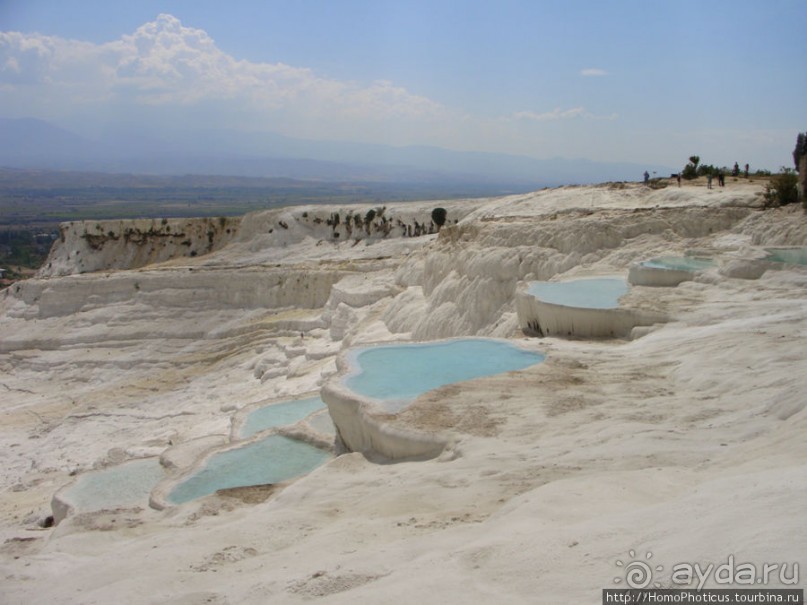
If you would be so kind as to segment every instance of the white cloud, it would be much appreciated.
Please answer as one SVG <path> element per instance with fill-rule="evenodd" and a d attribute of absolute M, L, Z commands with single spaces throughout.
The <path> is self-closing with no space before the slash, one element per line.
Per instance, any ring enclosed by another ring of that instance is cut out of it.
<path fill-rule="evenodd" d="M 603 69 L 597 68 L 585 68 L 580 71 L 580 75 L 586 77 L 594 77 L 605 76 L 609 75 L 607 71 Z"/>
<path fill-rule="evenodd" d="M 568 109 L 563 109 L 557 108 L 550 112 L 538 113 L 531 111 L 522 111 L 514 113 L 511 117 L 516 120 L 545 121 L 552 121 L 576 118 L 585 115 L 585 109 L 581 106 Z"/>
<path fill-rule="evenodd" d="M 164 14 L 118 40 L 99 45 L 61 38 L 14 32 L 0 32 L 0 83 L 6 96 L 11 94 L 18 105 L 30 104 L 31 112 L 48 104 L 52 110 L 56 99 L 66 112 L 73 106 L 85 106 L 97 102 L 131 108 L 139 106 L 185 106 L 224 102 L 234 111 L 247 111 L 256 116 L 270 117 L 273 112 L 290 113 L 303 120 L 306 116 L 318 118 L 379 120 L 398 119 L 432 120 L 445 114 L 445 109 L 438 103 L 388 82 L 359 83 L 339 81 L 317 75 L 310 69 L 275 63 L 255 63 L 237 59 L 221 51 L 205 31 L 185 26 L 173 16 Z"/>
<path fill-rule="evenodd" d="M 597 115 L 590 112 L 586 111 L 584 107 L 574 107 L 567 109 L 557 108 L 551 111 L 539 113 L 531 111 L 521 111 L 513 114 L 507 119 L 519 121 L 533 121 L 540 122 L 576 119 L 580 118 L 594 120 L 617 120 L 618 114 L 614 113 L 607 115 Z"/>
<path fill-rule="evenodd" d="M 488 149 L 539 156 L 573 148 L 574 141 L 590 139 L 584 123 L 591 120 L 616 120 L 617 115 L 597 116 L 582 106 L 560 107 L 549 111 L 527 110 L 498 118 L 475 115 L 457 107 L 448 107 L 391 81 L 356 82 L 333 79 L 302 66 L 241 60 L 222 51 L 205 31 L 187 26 L 171 15 L 162 15 L 131 33 L 109 43 L 97 44 L 37 34 L 0 31 L 0 88 L 4 117 L 36 117 L 98 133 L 116 125 L 147 131 L 188 131 L 200 128 L 272 131 L 298 138 L 349 140 L 400 145 L 431 145 L 470 150 Z M 560 129 L 544 128 L 539 138 L 534 130 L 549 124 L 563 125 Z"/>

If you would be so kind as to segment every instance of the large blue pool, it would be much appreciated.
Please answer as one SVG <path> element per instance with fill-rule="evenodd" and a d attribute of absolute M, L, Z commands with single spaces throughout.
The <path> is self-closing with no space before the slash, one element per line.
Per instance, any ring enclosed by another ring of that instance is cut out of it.
<path fill-rule="evenodd" d="M 524 350 L 504 341 L 488 339 L 463 339 L 434 343 L 412 343 L 393 345 L 383 345 L 359 349 L 353 352 L 351 360 L 354 369 L 345 377 L 345 385 L 358 394 L 378 400 L 386 410 L 393 411 L 400 410 L 421 394 L 444 385 L 525 368 L 542 362 L 545 355 Z"/>

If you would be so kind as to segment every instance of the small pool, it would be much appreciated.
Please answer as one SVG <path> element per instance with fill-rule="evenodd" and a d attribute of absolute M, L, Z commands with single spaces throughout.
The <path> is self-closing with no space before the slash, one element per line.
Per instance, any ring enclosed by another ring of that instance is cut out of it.
<path fill-rule="evenodd" d="M 165 472 L 157 457 L 130 461 L 104 470 L 88 472 L 80 476 L 75 483 L 62 494 L 61 498 L 70 504 L 79 512 L 86 512 L 98 510 L 140 506 L 148 509 L 150 491 L 165 477 Z"/>
<path fill-rule="evenodd" d="M 254 443 L 213 455 L 202 469 L 174 487 L 168 496 L 168 501 L 174 504 L 181 504 L 213 493 L 220 489 L 276 483 L 299 477 L 310 472 L 332 457 L 330 453 L 300 441 L 277 435 L 273 435 Z"/>
<path fill-rule="evenodd" d="M 768 255 L 766 256 L 765 260 L 772 262 L 776 262 L 790 264 L 807 265 L 807 248 L 767 248 Z"/>
<path fill-rule="evenodd" d="M 641 266 L 649 268 L 684 271 L 688 271 L 692 272 L 705 270 L 715 266 L 715 262 L 711 259 L 700 257 L 687 257 L 661 256 L 640 263 Z"/>
<path fill-rule="evenodd" d="M 527 292 L 543 302 L 571 307 L 599 309 L 610 309 L 619 307 L 619 299 L 628 292 L 628 283 L 623 278 L 586 278 L 559 282 L 531 282 L 528 287 Z"/>
<path fill-rule="evenodd" d="M 544 355 L 524 350 L 504 341 L 481 339 L 463 339 L 436 343 L 418 343 L 394 345 L 384 345 L 360 349 L 352 352 L 350 361 L 354 368 L 344 379 L 346 386 L 358 394 L 378 400 L 387 411 L 399 411 L 421 394 L 444 385 L 525 368 L 544 361 Z"/>
<path fill-rule="evenodd" d="M 305 418 L 311 414 L 326 407 L 319 396 L 306 399 L 294 400 L 264 406 L 250 413 L 240 430 L 240 438 L 248 438 L 261 431 L 280 426 L 294 424 Z"/>

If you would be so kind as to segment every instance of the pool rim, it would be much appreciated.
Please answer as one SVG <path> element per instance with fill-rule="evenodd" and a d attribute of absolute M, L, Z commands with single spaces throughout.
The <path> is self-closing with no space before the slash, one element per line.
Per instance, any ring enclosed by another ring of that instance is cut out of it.
<path fill-rule="evenodd" d="M 630 294 L 632 285 L 624 272 L 611 271 L 603 272 L 581 273 L 571 276 L 564 275 L 564 279 L 536 280 L 519 280 L 515 294 L 516 311 L 520 328 L 523 333 L 531 337 L 583 340 L 592 340 L 632 338 L 632 329 L 642 326 L 650 326 L 667 322 L 668 318 L 666 313 L 645 309 L 632 303 L 624 304 L 621 299 Z M 529 286 L 535 281 L 557 283 L 602 278 L 611 278 L 623 280 L 628 284 L 628 291 L 620 297 L 620 303 L 618 307 L 602 308 L 579 307 L 548 302 L 530 293 Z M 540 322 L 545 328 L 538 334 L 531 323 Z M 548 331 L 545 329 L 547 321 L 556 327 Z"/>
<path fill-rule="evenodd" d="M 417 405 L 422 396 L 433 391 L 425 391 L 401 410 L 393 413 L 382 408 L 376 399 L 358 394 L 344 384 L 343 378 L 351 368 L 349 355 L 353 350 L 375 346 L 438 343 L 462 340 L 477 340 L 499 341 L 527 351 L 541 354 L 543 358 L 541 362 L 516 371 L 521 371 L 540 365 L 550 359 L 550 353 L 545 350 L 545 343 L 525 337 L 511 338 L 476 336 L 462 336 L 428 340 L 407 340 L 403 339 L 365 342 L 340 352 L 336 359 L 337 371 L 323 384 L 321 392 L 336 429 L 337 454 L 352 452 L 358 452 L 372 460 L 384 463 L 410 461 L 421 461 L 446 456 L 451 459 L 455 437 L 448 431 L 425 431 L 396 422 L 398 415 L 405 410 Z M 488 375 L 452 384 L 460 384 L 478 379 L 492 378 Z"/>

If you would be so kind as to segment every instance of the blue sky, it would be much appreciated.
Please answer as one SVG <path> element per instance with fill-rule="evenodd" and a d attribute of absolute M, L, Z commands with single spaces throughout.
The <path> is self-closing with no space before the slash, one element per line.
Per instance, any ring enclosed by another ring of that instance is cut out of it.
<path fill-rule="evenodd" d="M 695 152 L 707 163 L 743 164 L 772 169 L 788 163 L 797 132 L 807 130 L 807 73 L 805 69 L 807 4 L 804 0 L 747 1 L 532 1 L 234 0 L 227 3 L 197 0 L 119 2 L 88 0 L 0 0 L 0 117 L 40 117 L 77 131 L 94 132 L 123 126 L 140 131 L 215 127 L 275 132 L 305 138 L 439 146 L 454 149 L 506 152 L 542 158 L 557 157 L 644 162 L 680 167 Z"/>

